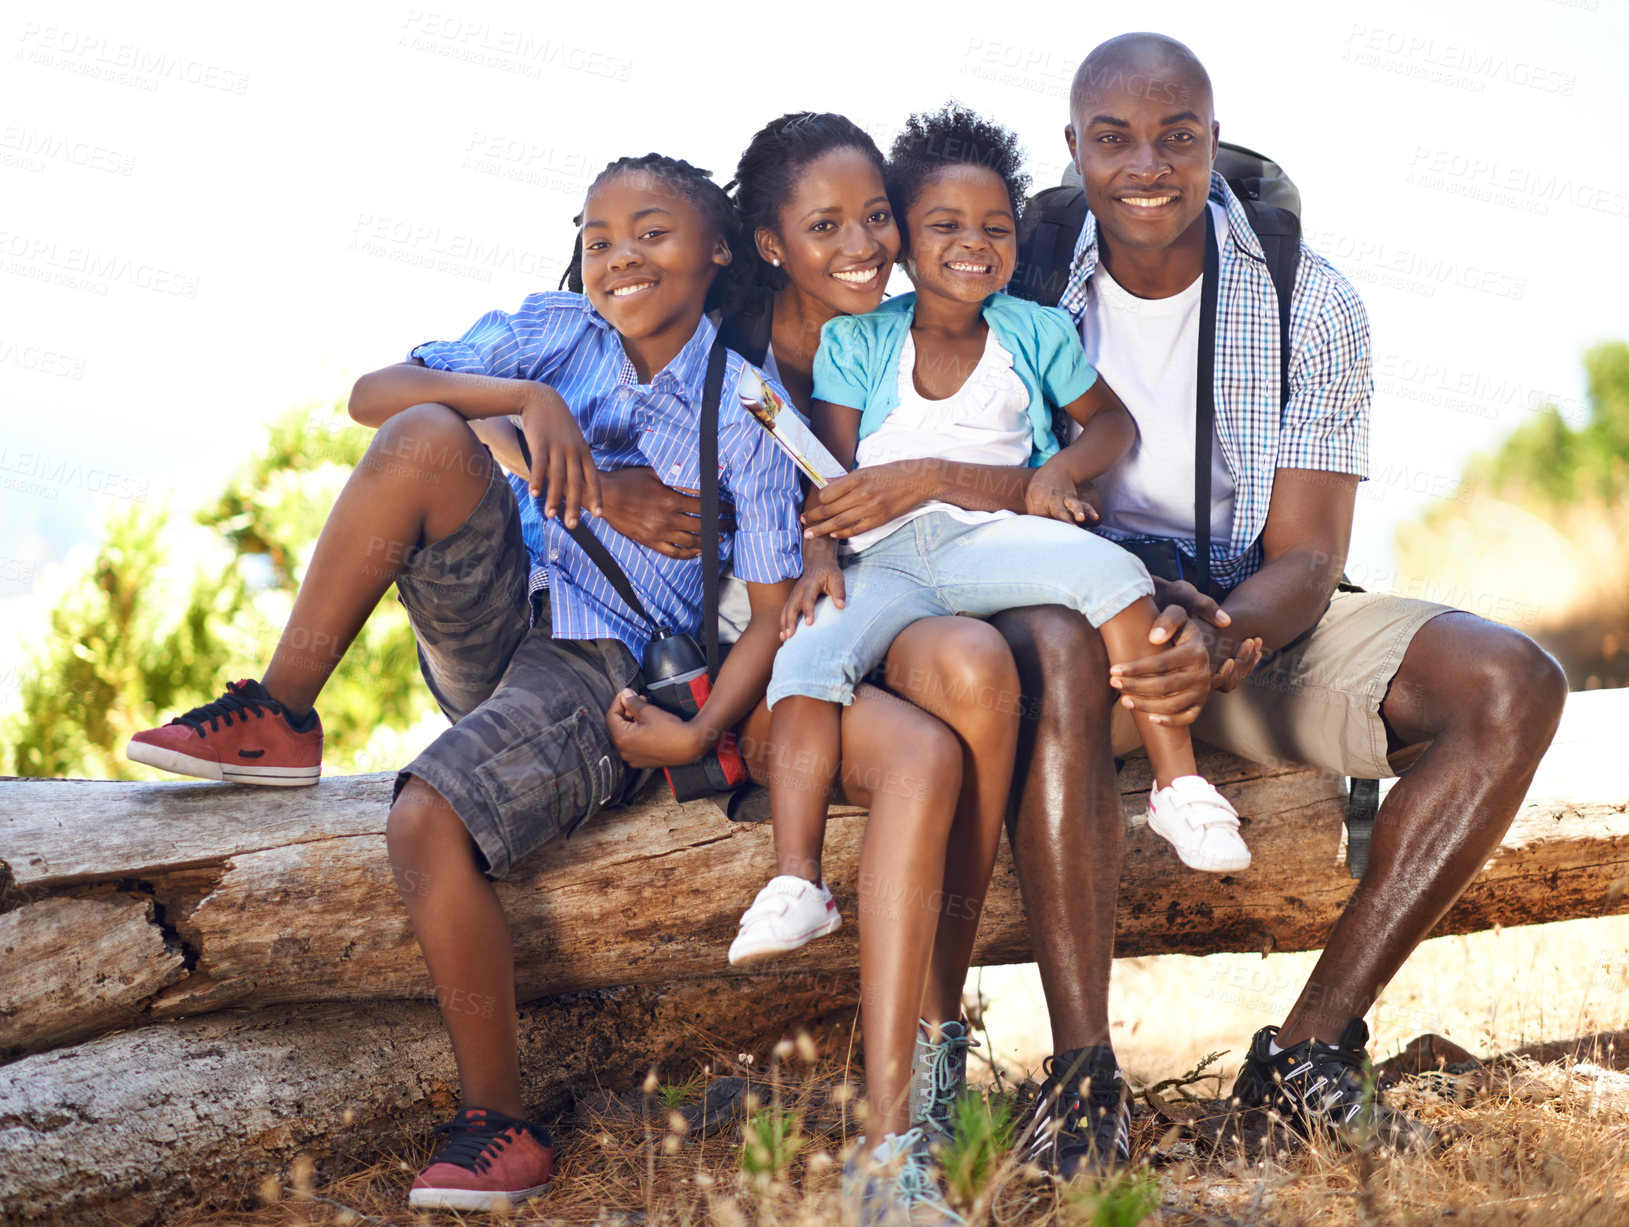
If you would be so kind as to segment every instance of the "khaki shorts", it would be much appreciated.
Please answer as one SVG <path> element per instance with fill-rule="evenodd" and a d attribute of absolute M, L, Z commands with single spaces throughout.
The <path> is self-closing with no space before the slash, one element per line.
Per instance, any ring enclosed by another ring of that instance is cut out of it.
<path fill-rule="evenodd" d="M 1379 707 L 1414 635 L 1425 623 L 1453 608 L 1421 600 L 1367 592 L 1337 592 L 1317 626 L 1257 669 L 1230 694 L 1213 693 L 1191 731 L 1198 740 L 1262 764 L 1301 764 L 1360 778 L 1383 778 L 1398 774 L 1387 759 L 1387 738 Z M 1127 708 L 1116 706 L 1113 724 L 1114 753 L 1122 757 L 1142 744 Z"/>

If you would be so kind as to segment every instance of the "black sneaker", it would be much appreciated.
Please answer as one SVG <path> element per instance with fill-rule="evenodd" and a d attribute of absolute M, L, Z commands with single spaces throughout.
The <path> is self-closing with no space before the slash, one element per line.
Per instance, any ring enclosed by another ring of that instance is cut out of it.
<path fill-rule="evenodd" d="M 1130 1165 L 1130 1109 L 1124 1078 L 1110 1045 L 1061 1052 L 1044 1061 L 1046 1077 L 1036 1098 L 1023 1145 L 1023 1158 L 1066 1180 L 1080 1174 L 1102 1175 Z"/>
<path fill-rule="evenodd" d="M 1303 1135 L 1325 1134 L 1347 1144 L 1359 1144 L 1371 1136 L 1399 1152 L 1419 1152 L 1434 1148 L 1438 1139 L 1430 1127 L 1381 1103 L 1379 1092 L 1366 1083 L 1368 1029 L 1360 1017 L 1349 1020 L 1337 1047 L 1309 1038 L 1274 1055 L 1269 1046 L 1278 1028 L 1266 1025 L 1255 1034 L 1233 1090 L 1233 1097 L 1246 1109 L 1275 1109 L 1291 1127 Z"/>

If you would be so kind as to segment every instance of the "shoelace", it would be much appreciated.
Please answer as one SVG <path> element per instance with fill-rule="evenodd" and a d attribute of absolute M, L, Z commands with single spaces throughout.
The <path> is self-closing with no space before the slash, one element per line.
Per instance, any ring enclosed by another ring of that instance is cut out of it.
<path fill-rule="evenodd" d="M 923 1130 L 914 1128 L 899 1137 L 901 1166 L 895 1179 L 895 1186 L 906 1206 L 921 1204 L 929 1205 L 941 1210 L 954 1222 L 959 1223 L 965 1221 L 953 1212 L 946 1203 L 926 1147 Z"/>
<path fill-rule="evenodd" d="M 281 705 L 274 699 L 243 695 L 242 683 L 228 683 L 228 693 L 218 699 L 187 711 L 169 723 L 186 725 L 203 737 L 208 735 L 203 726 L 206 721 L 210 724 L 209 732 L 217 731 L 223 721 L 230 728 L 235 718 L 246 723 L 250 712 L 263 720 L 268 711 L 275 713 L 283 711 Z"/>
<path fill-rule="evenodd" d="M 1047 1057 L 1043 1064 L 1046 1074 L 1037 1102 L 1043 1106 L 1054 1097 L 1061 1116 L 1061 1127 L 1054 1133 L 1044 1126 L 1036 1132 L 1031 1158 L 1038 1158 L 1050 1146 L 1055 1147 L 1059 1160 L 1096 1156 L 1106 1160 L 1116 1148 L 1117 1137 L 1111 1139 L 1107 1148 L 1098 1145 L 1094 1135 L 1099 1122 L 1114 1120 L 1115 1135 L 1119 1133 L 1120 1089 L 1112 1078 L 1090 1080 L 1090 1087 L 1085 1093 L 1065 1094 L 1063 1079 L 1055 1069 L 1055 1057 Z M 1090 1126 L 1088 1136 L 1081 1136 L 1081 1124 L 1084 1117 Z M 1086 1077 L 1083 1070 L 1076 1070 L 1073 1079 L 1077 1084 Z"/>
<path fill-rule="evenodd" d="M 502 1151 L 511 1141 L 512 1123 L 489 1120 L 473 1121 L 467 1118 L 456 1118 L 452 1121 L 435 1126 L 432 1132 L 447 1135 L 449 1140 L 434 1156 L 433 1163 L 445 1162 L 482 1173 L 490 1166 L 494 1156 Z"/>
<path fill-rule="evenodd" d="M 925 1076 L 928 1090 L 926 1115 L 942 1124 L 946 1124 L 955 1098 L 960 1093 L 964 1080 L 958 1077 L 957 1057 L 963 1057 L 968 1048 L 980 1046 L 978 1041 L 965 1033 L 959 1036 L 946 1036 L 941 1029 L 939 1039 L 929 1042 Z"/>

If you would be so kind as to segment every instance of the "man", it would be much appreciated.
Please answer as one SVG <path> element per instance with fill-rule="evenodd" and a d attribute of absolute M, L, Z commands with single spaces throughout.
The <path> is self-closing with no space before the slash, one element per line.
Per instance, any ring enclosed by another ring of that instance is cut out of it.
<path fill-rule="evenodd" d="M 1349 543 L 1357 484 L 1366 473 L 1370 374 L 1367 319 L 1354 289 L 1317 254 L 1303 247 L 1292 304 L 1289 397 L 1281 407 L 1277 302 L 1260 244 L 1238 202 L 1212 166 L 1219 134 L 1207 72 L 1186 46 L 1160 35 L 1129 33 L 1098 46 L 1076 72 L 1066 137 L 1090 207 L 1059 302 L 1077 318 L 1088 355 L 1120 394 L 1140 426 L 1138 447 L 1102 489 L 1104 531 L 1120 540 L 1174 540 L 1189 559 L 1194 553 L 1194 423 L 1201 289 L 1210 229 L 1218 248 L 1210 568 L 1221 609 L 1183 582 L 1162 586 L 1161 598 L 1209 624 L 1201 637 L 1190 622 L 1175 648 L 1112 679 L 1096 637 L 1058 618 L 1005 630 L 1041 711 L 1031 763 L 1021 762 L 1012 842 L 1056 1044 L 1030 1156 L 1064 1175 L 1127 1160 L 1123 1087 L 1109 1043 L 1108 985 L 1125 830 L 1111 772 L 1111 710 L 1080 695 L 1117 687 L 1122 700 L 1192 725 L 1198 738 L 1257 761 L 1296 761 L 1360 778 L 1387 776 L 1419 752 L 1376 816 L 1368 869 L 1337 921 L 1307 984 L 1282 1024 L 1257 1031 L 1233 1092 L 1245 1107 L 1272 1106 L 1303 1131 L 1355 1129 L 1362 1111 L 1363 1013 L 1499 845 L 1558 723 L 1567 687 L 1558 665 L 1523 634 L 1467 614 L 1415 599 L 1335 590 Z M 1379 1136 L 1400 1149 L 1430 1145 L 1430 1130 L 1377 1104 Z M 1264 662 L 1241 682 L 1258 638 Z"/>

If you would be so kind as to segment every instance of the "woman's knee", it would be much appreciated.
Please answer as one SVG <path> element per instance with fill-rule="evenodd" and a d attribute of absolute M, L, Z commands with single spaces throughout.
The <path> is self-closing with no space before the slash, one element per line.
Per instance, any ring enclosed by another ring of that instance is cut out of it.
<path fill-rule="evenodd" d="M 890 688 L 958 727 L 970 719 L 1001 721 L 1016 719 L 1021 707 L 1021 687 L 1013 655 L 999 631 L 987 623 L 972 618 L 958 617 L 919 621 L 899 636 L 888 658 L 887 671 Z"/>

